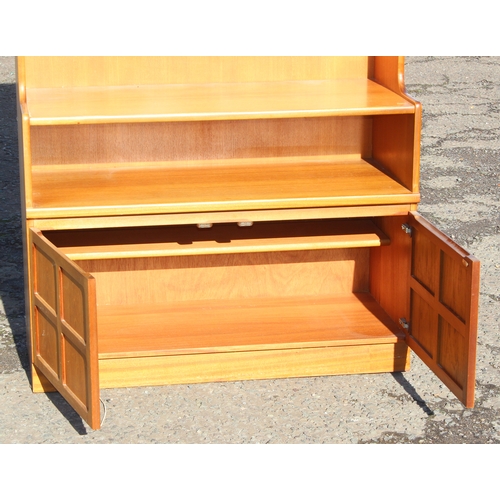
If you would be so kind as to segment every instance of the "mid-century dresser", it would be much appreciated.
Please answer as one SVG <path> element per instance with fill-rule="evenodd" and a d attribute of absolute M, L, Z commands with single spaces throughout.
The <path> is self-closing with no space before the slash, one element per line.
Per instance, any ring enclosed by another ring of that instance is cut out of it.
<path fill-rule="evenodd" d="M 474 404 L 479 262 L 418 214 L 421 105 L 405 93 L 403 57 L 17 57 L 17 68 L 28 326 L 34 391 L 59 391 L 94 430 L 100 427 L 99 388 L 398 371 L 408 370 L 410 347 L 468 408 Z"/>

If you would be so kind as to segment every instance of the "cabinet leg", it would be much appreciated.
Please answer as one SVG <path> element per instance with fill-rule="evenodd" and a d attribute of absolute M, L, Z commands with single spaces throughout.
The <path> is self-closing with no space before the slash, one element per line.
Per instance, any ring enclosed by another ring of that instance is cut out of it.
<path fill-rule="evenodd" d="M 32 389 L 34 393 L 47 392 L 56 392 L 56 389 L 54 387 L 40 371 L 32 364 Z"/>
<path fill-rule="evenodd" d="M 405 353 L 401 353 L 401 357 L 399 361 L 395 367 L 395 372 L 400 372 L 409 371 L 410 369 L 411 350 L 406 346 L 404 348 L 406 352 Z"/>

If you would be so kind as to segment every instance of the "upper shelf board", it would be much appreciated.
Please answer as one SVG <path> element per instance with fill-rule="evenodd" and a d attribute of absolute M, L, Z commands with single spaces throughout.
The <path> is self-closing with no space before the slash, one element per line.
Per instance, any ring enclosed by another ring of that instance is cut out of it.
<path fill-rule="evenodd" d="M 27 218 L 49 218 L 172 213 L 193 213 L 223 211 L 277 209 L 418 203 L 420 197 L 365 160 L 347 156 L 318 156 L 320 157 L 262 158 L 231 160 L 213 160 L 188 163 L 184 162 L 170 162 L 147 164 L 120 164 L 103 167 L 98 165 L 56 166 L 43 166 L 34 168 L 32 177 L 33 193 L 32 207 L 27 209 Z"/>
<path fill-rule="evenodd" d="M 45 88 L 30 89 L 27 93 L 27 107 L 31 125 L 61 125 L 106 123 L 256 119 L 357 115 L 410 114 L 415 112 L 414 104 L 373 81 L 361 79 L 234 83 L 182 84 L 102 87 Z"/>

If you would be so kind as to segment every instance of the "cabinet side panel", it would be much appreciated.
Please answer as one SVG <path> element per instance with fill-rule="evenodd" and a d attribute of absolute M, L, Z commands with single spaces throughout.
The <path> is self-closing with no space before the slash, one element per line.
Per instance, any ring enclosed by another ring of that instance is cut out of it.
<path fill-rule="evenodd" d="M 397 325 L 400 318 L 408 318 L 408 276 L 410 263 L 411 239 L 400 227 L 407 221 L 407 217 L 386 217 L 374 219 L 376 223 L 391 240 L 391 245 L 371 249 L 370 262 L 370 290 L 373 296 Z"/>
<path fill-rule="evenodd" d="M 418 192 L 418 158 L 417 149 L 421 146 L 415 140 L 415 115 L 408 115 L 392 116 L 378 116 L 373 118 L 373 143 L 372 156 L 373 160 L 382 166 L 395 179 L 412 192 Z"/>
<path fill-rule="evenodd" d="M 375 146 L 373 154 L 374 159 L 380 161 L 398 181 L 413 192 L 417 194 L 419 187 L 420 143 L 422 120 L 422 105 L 406 94 L 404 78 L 404 58 L 392 56 L 374 57 L 374 64 L 373 79 L 414 104 L 416 114 L 403 117 L 390 116 L 374 118 L 374 133 L 373 142 Z"/>
<path fill-rule="evenodd" d="M 382 85 L 388 88 L 394 92 L 401 95 L 404 91 L 404 58 L 401 56 L 378 56 L 373 58 L 373 68 L 370 77 Z"/>

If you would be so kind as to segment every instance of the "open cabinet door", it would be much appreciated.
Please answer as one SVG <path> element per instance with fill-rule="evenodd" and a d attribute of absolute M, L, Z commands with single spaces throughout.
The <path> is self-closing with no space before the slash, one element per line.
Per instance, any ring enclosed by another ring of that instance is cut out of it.
<path fill-rule="evenodd" d="M 91 275 L 83 271 L 64 255 L 37 230 L 30 229 L 31 266 L 32 336 L 33 363 L 87 423 L 94 429 L 100 428 L 97 328 L 95 280 Z"/>
<path fill-rule="evenodd" d="M 458 398 L 467 408 L 474 407 L 474 395 L 479 287 L 479 261 L 437 229 L 416 212 L 412 212 L 409 219 L 412 241 L 412 254 L 410 278 L 410 318 L 407 335 L 407 343 L 414 351 Z"/>

